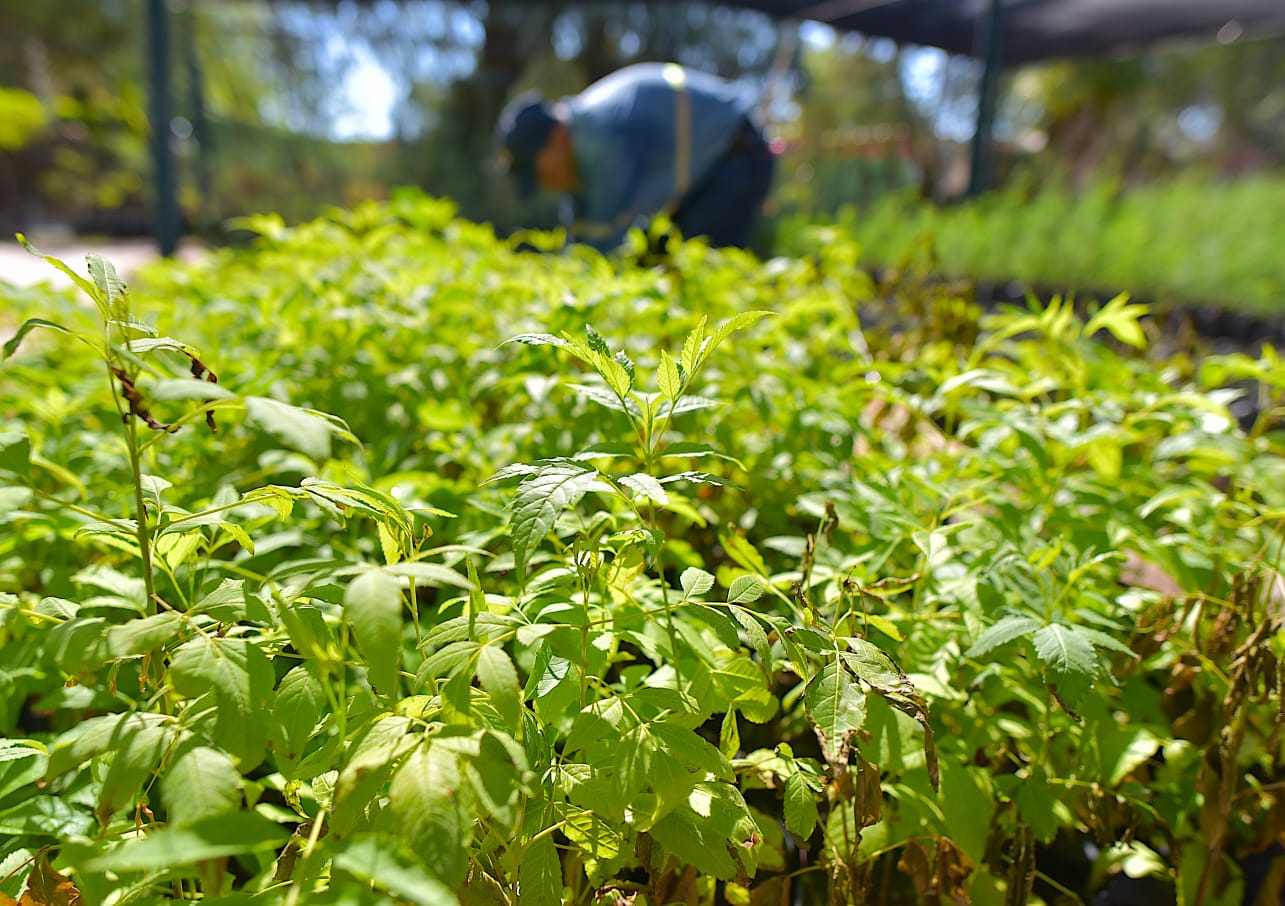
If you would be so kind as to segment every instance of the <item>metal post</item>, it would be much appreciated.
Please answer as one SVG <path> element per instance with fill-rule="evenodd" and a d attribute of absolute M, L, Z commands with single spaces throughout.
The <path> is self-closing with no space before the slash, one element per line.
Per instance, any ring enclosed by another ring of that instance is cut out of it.
<path fill-rule="evenodd" d="M 154 170 L 155 210 L 155 232 L 160 254 L 168 258 L 176 252 L 179 230 L 179 213 L 177 201 L 176 170 L 170 142 L 172 113 L 169 22 L 166 0 L 148 0 L 147 11 L 151 90 L 149 112 Z"/>
<path fill-rule="evenodd" d="M 1002 38 L 1002 0 L 990 0 L 988 13 L 981 30 L 981 54 L 984 66 L 979 86 L 975 132 L 972 140 L 970 176 L 968 195 L 975 196 L 989 188 L 993 174 L 993 124 L 998 92 L 998 85 L 1001 68 L 1000 53 Z"/>
<path fill-rule="evenodd" d="M 211 177 L 211 162 L 212 148 L 209 125 L 205 110 L 204 79 L 196 44 L 197 14 L 197 0 L 189 0 L 183 22 L 183 54 L 186 66 L 189 109 L 192 123 L 196 157 L 196 177 L 201 203 L 198 229 L 206 229 L 216 220 Z"/>

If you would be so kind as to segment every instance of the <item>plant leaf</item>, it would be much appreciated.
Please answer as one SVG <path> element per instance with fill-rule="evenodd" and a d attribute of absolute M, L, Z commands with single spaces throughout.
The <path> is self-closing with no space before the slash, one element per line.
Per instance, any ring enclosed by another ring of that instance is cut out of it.
<path fill-rule="evenodd" d="M 1032 634 L 1043 625 L 1041 621 L 1029 616 L 1009 615 L 987 628 L 964 655 L 970 658 L 981 657 L 997 647 L 1024 636 Z"/>
<path fill-rule="evenodd" d="M 1040 660 L 1054 672 L 1091 679 L 1098 674 L 1098 661 L 1091 641 L 1078 632 L 1074 627 L 1054 623 L 1040 628 L 1035 634 L 1033 640 L 1036 652 Z"/>
<path fill-rule="evenodd" d="M 30 441 L 26 434 L 13 431 L 0 431 L 0 471 L 12 473 L 17 475 L 24 480 L 30 478 Z"/>
<path fill-rule="evenodd" d="M 759 599 L 765 591 L 765 587 L 760 579 L 751 575 L 743 575 L 734 579 L 729 589 L 727 604 L 747 604 Z"/>
<path fill-rule="evenodd" d="M 599 481 L 599 474 L 595 468 L 569 460 L 553 460 L 543 465 L 537 474 L 529 477 L 520 484 L 511 506 L 511 528 L 516 568 L 522 572 L 531 552 L 545 537 L 552 528 L 559 514 L 569 507 L 574 506 L 593 485 Z"/>
<path fill-rule="evenodd" d="M 829 763 L 836 766 L 846 766 L 851 737 L 864 725 L 866 714 L 866 696 L 855 681 L 842 666 L 838 654 L 823 665 L 821 669 L 809 682 L 805 690 L 805 705 L 821 743 L 824 756 Z"/>
<path fill-rule="evenodd" d="M 235 763 L 228 754 L 217 749 L 201 745 L 192 745 L 183 750 L 164 773 L 160 784 L 162 797 L 167 809 L 169 826 L 184 827 L 215 816 L 235 812 L 243 802 L 241 790 L 242 776 Z"/>
<path fill-rule="evenodd" d="M 382 569 L 371 569 L 352 580 L 344 596 L 344 615 L 355 631 L 358 645 L 364 657 L 371 685 L 384 695 L 395 696 L 397 691 L 397 680 L 401 667 L 400 645 L 402 625 L 402 583 Z"/>
<path fill-rule="evenodd" d="M 682 391 L 683 382 L 677 364 L 667 351 L 661 350 L 660 360 L 657 372 L 657 387 L 664 398 L 672 400 L 676 399 Z"/>
<path fill-rule="evenodd" d="M 453 892 L 428 872 L 408 849 L 394 838 L 372 833 L 361 833 L 345 841 L 342 849 L 334 855 L 332 863 L 335 868 L 397 898 L 398 902 L 405 901 L 418 906 L 458 906 L 459 902 Z"/>
<path fill-rule="evenodd" d="M 784 793 L 783 813 L 786 829 L 803 841 L 810 838 L 817 825 L 819 815 L 816 800 L 811 790 L 804 780 L 802 775 L 796 772 L 790 775 L 786 782 Z"/>
<path fill-rule="evenodd" d="M 66 334 L 74 334 L 71 330 L 53 322 L 39 318 L 30 318 L 23 323 L 12 337 L 6 341 L 3 347 L 3 356 L 0 361 L 7 360 L 16 352 L 25 337 L 36 327 L 50 329 Z"/>
<path fill-rule="evenodd" d="M 285 828 L 252 811 L 239 811 L 202 820 L 186 827 L 167 827 L 124 845 L 103 856 L 93 859 L 85 865 L 85 870 L 94 872 L 148 870 L 157 871 L 229 856 L 276 850 L 289 835 Z"/>
<path fill-rule="evenodd" d="M 516 670 L 507 653 L 497 645 L 483 645 L 478 652 L 477 675 L 480 684 L 490 697 L 492 703 L 508 725 L 515 733 L 519 725 L 521 710 L 521 694 Z"/>
<path fill-rule="evenodd" d="M 214 726 L 211 735 L 221 748 L 236 758 L 242 771 L 250 770 L 262 761 L 268 732 L 262 713 L 270 699 L 275 678 L 272 666 L 261 648 L 244 638 L 222 638 L 199 635 L 181 645 L 175 652 L 171 662 L 170 679 L 175 691 L 182 697 L 194 699 L 213 692 L 217 705 L 212 716 Z"/>
<path fill-rule="evenodd" d="M 561 864 L 557 850 L 551 835 L 546 834 L 537 838 L 525 849 L 519 871 L 518 906 L 561 906 L 563 881 Z"/>
<path fill-rule="evenodd" d="M 648 499 L 662 505 L 669 504 L 669 496 L 660 483 L 650 475 L 645 473 L 636 473 L 619 478 L 619 483 L 635 492 L 635 499 Z"/>
<path fill-rule="evenodd" d="M 248 419 L 265 432 L 284 444 L 303 453 L 316 461 L 324 461 L 330 457 L 332 438 L 342 430 L 323 415 L 313 410 L 298 407 L 265 397 L 250 396 L 245 398 Z"/>
<path fill-rule="evenodd" d="M 887 654 L 872 643 L 860 638 L 849 638 L 845 640 L 850 650 L 842 653 L 841 657 L 845 665 L 863 681 L 882 694 L 907 695 L 914 693 L 914 687 Z"/>
<path fill-rule="evenodd" d="M 696 567 L 688 567 L 680 576 L 680 583 L 684 593 L 684 599 L 699 595 L 703 595 L 713 587 L 716 578 L 711 574 Z"/>
<path fill-rule="evenodd" d="M 408 841 L 428 868 L 449 887 L 456 888 L 463 882 L 467 867 L 472 821 L 463 821 L 460 810 L 463 781 L 455 755 L 441 745 L 431 743 L 417 747 L 406 759 L 394 777 L 389 789 L 387 812 L 399 837 Z"/>
<path fill-rule="evenodd" d="M 607 408 L 635 416 L 641 416 L 641 410 L 633 399 L 627 398 L 623 401 L 609 389 L 599 386 L 570 383 L 566 385 L 578 394 Z"/>

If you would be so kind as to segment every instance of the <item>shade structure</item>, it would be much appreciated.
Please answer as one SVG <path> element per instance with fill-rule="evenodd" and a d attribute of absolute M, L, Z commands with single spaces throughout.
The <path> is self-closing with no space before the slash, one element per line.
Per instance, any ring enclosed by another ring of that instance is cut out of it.
<path fill-rule="evenodd" d="M 757 10 L 780 20 L 814 20 L 835 28 L 979 57 L 985 64 L 980 86 L 970 191 L 985 188 L 997 80 L 1000 69 L 1052 59 L 1118 53 L 1135 53 L 1162 42 L 1181 38 L 1204 43 L 1285 33 L 1285 0 L 713 0 L 720 5 Z M 148 0 L 148 28 L 152 74 L 153 157 L 156 171 L 158 244 L 166 255 L 175 248 L 179 223 L 172 148 L 165 139 L 170 99 L 168 5 L 158 0 Z M 567 5 L 559 0 L 497 0 L 549 7 Z M 341 0 L 348 3 L 369 4 L 378 0 Z"/>
<path fill-rule="evenodd" d="M 1285 33 L 1285 0 L 1000 0 L 997 59 L 1007 65 L 1031 63 L 1055 58 L 1136 52 L 1162 41 L 1184 38 L 1202 42 Z M 992 0 L 739 0 L 731 5 L 759 10 L 775 17 L 815 20 L 842 30 L 890 38 L 899 42 L 936 47 L 955 53 L 984 55 L 984 35 L 991 12 Z"/>

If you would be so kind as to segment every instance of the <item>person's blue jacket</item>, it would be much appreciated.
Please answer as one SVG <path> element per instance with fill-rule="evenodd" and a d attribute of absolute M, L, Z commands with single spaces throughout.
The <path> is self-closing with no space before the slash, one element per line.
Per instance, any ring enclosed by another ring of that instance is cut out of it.
<path fill-rule="evenodd" d="M 570 201 L 570 239 L 605 249 L 618 245 L 626 231 L 674 205 L 709 169 L 740 135 L 756 102 L 751 90 L 709 75 L 672 64 L 647 63 L 628 66 L 598 81 L 578 95 L 564 99 L 565 110 L 561 112 L 571 131 L 581 189 Z"/>

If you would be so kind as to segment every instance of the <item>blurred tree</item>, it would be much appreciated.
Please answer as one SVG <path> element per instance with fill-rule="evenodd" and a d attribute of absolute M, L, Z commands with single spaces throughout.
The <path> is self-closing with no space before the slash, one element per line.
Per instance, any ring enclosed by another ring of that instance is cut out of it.
<path fill-rule="evenodd" d="M 1015 76 L 1006 114 L 1012 131 L 1037 133 L 1037 144 L 1048 147 L 1040 169 L 1064 170 L 1080 185 L 1106 167 L 1131 180 L 1172 172 L 1180 166 L 1203 165 L 1225 172 L 1285 164 L 1285 38 L 1268 39 L 1152 50 L 1137 57 L 1064 61 L 1027 68 Z"/>
<path fill-rule="evenodd" d="M 0 85 L 18 89 L 39 101 L 42 128 L 24 129 L 22 140 L 0 148 L 0 216 L 7 228 L 21 226 L 23 220 L 48 218 L 56 208 L 83 220 L 101 206 L 118 206 L 139 198 L 144 186 L 139 172 L 146 155 L 146 121 L 140 88 L 143 60 L 132 31 L 141 19 L 137 0 L 107 0 L 88 9 L 79 0 L 44 0 L 38 4 L 19 0 L 0 0 Z M 27 123 L 33 122 L 31 104 L 26 102 Z M 9 119 L 16 111 L 7 109 L 0 116 Z"/>

